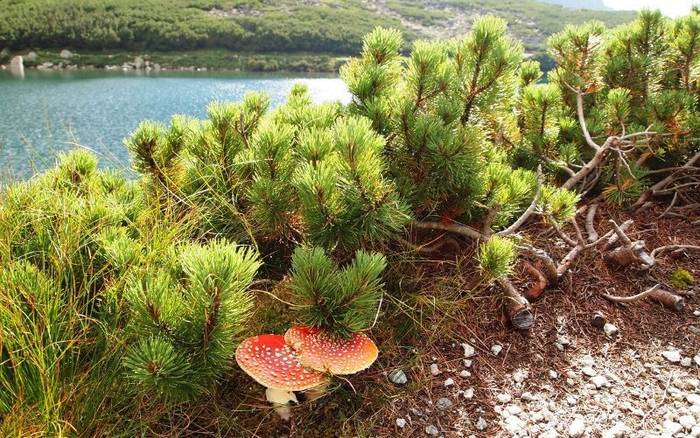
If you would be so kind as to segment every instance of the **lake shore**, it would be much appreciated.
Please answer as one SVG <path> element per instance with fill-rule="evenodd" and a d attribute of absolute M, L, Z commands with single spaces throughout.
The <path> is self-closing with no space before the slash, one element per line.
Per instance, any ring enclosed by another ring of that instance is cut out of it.
<path fill-rule="evenodd" d="M 43 70 L 76 70 L 91 69 L 113 71 L 119 70 L 168 71 L 177 71 L 202 72 L 209 71 L 242 72 L 309 72 L 336 73 L 348 58 L 342 55 L 326 53 L 248 53 L 234 52 L 222 49 L 207 49 L 190 51 L 142 52 L 109 51 L 99 52 L 76 52 L 65 50 L 25 50 L 13 52 L 5 51 L 0 55 L 0 70 L 8 70 L 11 58 L 15 56 L 22 56 L 25 68 Z"/>

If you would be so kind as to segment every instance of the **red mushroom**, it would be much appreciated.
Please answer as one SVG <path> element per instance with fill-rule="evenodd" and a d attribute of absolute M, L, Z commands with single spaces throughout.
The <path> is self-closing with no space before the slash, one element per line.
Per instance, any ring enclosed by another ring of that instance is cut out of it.
<path fill-rule="evenodd" d="M 290 401 L 297 401 L 293 391 L 301 391 L 311 389 L 327 383 L 327 377 L 322 373 L 302 366 L 294 349 L 285 342 L 284 335 L 259 335 L 244 340 L 238 347 L 235 355 L 238 365 L 250 376 L 259 383 L 267 388 L 266 393 L 266 399 L 276 405 L 276 410 L 284 420 L 289 418 L 289 410 L 285 405 Z"/>
<path fill-rule="evenodd" d="M 292 327 L 285 333 L 285 340 L 296 351 L 300 364 L 314 370 L 329 373 L 335 375 L 342 375 L 353 374 L 371 366 L 378 356 L 378 349 L 372 340 L 363 333 L 354 333 L 349 340 L 336 337 L 318 328 L 302 327 Z"/>

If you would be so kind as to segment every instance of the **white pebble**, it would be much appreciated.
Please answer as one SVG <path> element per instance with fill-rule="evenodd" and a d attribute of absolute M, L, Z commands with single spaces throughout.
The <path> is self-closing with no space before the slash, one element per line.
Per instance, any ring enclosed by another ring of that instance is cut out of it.
<path fill-rule="evenodd" d="M 441 374 L 442 371 L 441 371 L 436 363 L 434 363 L 430 365 L 430 371 L 433 376 L 437 376 L 437 375 Z"/>
<path fill-rule="evenodd" d="M 510 402 L 512 398 L 511 395 L 510 395 L 506 393 L 501 393 L 503 394 L 498 394 L 496 398 L 497 398 L 498 402 L 504 404 Z"/>
<path fill-rule="evenodd" d="M 463 349 L 465 358 L 469 358 L 475 355 L 477 353 L 476 352 L 473 346 L 467 343 L 462 343 L 461 345 Z"/>
<path fill-rule="evenodd" d="M 569 427 L 568 432 L 569 437 L 578 437 L 582 436 L 585 431 L 585 424 L 582 418 L 578 417 L 571 423 Z"/>
<path fill-rule="evenodd" d="M 444 386 L 447 387 L 454 385 L 454 380 L 451 378 L 449 378 L 444 381 Z"/>
<path fill-rule="evenodd" d="M 396 425 L 400 428 L 404 428 L 406 425 L 407 424 L 405 419 L 401 418 L 397 418 L 399 419 L 396 419 Z"/>
<path fill-rule="evenodd" d="M 493 355 L 498 356 L 502 350 L 503 348 L 501 345 L 497 344 L 496 344 L 491 347 L 491 351 Z"/>
<path fill-rule="evenodd" d="M 681 361 L 681 355 L 679 351 L 677 350 L 669 350 L 661 353 L 663 357 L 667 360 L 672 363 L 677 363 Z"/>
<path fill-rule="evenodd" d="M 592 367 L 587 366 L 587 367 L 582 368 L 581 370 L 583 374 L 589 377 L 592 377 L 598 374 L 597 373 Z"/>
<path fill-rule="evenodd" d="M 606 323 L 603 328 L 604 333 L 608 336 L 613 336 L 617 334 L 619 330 L 616 326 L 610 323 Z"/>

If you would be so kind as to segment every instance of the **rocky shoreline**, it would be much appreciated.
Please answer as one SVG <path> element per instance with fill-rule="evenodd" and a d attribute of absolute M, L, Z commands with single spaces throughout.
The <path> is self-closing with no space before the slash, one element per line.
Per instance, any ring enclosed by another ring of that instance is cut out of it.
<path fill-rule="evenodd" d="M 114 53 L 84 53 L 78 54 L 66 49 L 59 52 L 40 51 L 10 52 L 7 49 L 0 51 L 0 71 L 9 71 L 16 75 L 23 76 L 25 69 L 61 71 L 70 70 L 140 71 L 157 73 L 163 71 L 198 72 L 216 71 L 235 72 L 303 72 L 336 73 L 347 58 L 332 54 L 297 54 L 251 53 L 217 52 L 167 52 L 152 54 Z"/>

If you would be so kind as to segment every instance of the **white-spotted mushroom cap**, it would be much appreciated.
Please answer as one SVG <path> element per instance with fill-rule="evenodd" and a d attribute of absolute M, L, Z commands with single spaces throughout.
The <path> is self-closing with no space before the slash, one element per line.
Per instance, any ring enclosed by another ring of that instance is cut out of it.
<path fill-rule="evenodd" d="M 294 348 L 302 365 L 311 369 L 337 375 L 344 375 L 353 374 L 371 366 L 378 356 L 378 349 L 372 340 L 363 333 L 354 333 L 350 339 L 342 339 L 331 335 L 319 329 L 306 327 L 292 327 L 285 333 L 285 341 Z"/>
<path fill-rule="evenodd" d="M 259 335 L 244 340 L 238 347 L 235 355 L 238 365 L 249 375 L 260 384 L 268 388 L 287 391 L 303 391 L 327 383 L 327 378 L 323 373 L 306 368 L 301 365 L 293 348 L 286 343 L 283 335 Z"/>

